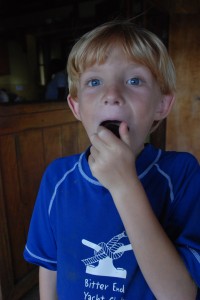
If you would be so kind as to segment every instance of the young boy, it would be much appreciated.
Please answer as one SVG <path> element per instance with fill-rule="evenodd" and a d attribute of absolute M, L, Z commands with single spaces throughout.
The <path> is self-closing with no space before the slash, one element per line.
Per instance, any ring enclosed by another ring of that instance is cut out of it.
<path fill-rule="evenodd" d="M 68 299 L 83 300 L 148 300 L 152 299 L 187 300 L 200 299 L 197 295 L 200 284 L 200 232 L 199 228 L 200 206 L 200 168 L 196 159 L 189 153 L 166 152 L 145 143 L 147 137 L 168 114 L 174 102 L 175 84 L 175 75 L 173 65 L 162 42 L 153 34 L 144 29 L 137 28 L 127 21 L 114 21 L 103 25 L 84 35 L 73 47 L 68 60 L 69 90 L 68 103 L 76 118 L 82 122 L 91 142 L 91 147 L 81 154 L 55 160 L 47 169 L 42 180 L 31 222 L 28 239 L 24 254 L 26 260 L 40 266 L 40 300 Z M 119 138 L 101 123 L 106 121 L 119 124 Z"/>

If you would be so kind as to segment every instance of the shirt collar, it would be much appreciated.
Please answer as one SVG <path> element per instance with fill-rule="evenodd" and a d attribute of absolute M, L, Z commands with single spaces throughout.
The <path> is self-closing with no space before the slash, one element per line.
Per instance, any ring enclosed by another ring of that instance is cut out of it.
<path fill-rule="evenodd" d="M 161 149 L 157 149 L 153 146 L 150 144 L 145 144 L 144 148 L 143 149 L 139 155 L 136 160 L 136 169 L 139 179 L 142 179 L 159 159 L 161 155 Z M 79 170 L 82 176 L 88 181 L 93 184 L 98 186 L 102 186 L 102 184 L 92 175 L 88 162 L 88 157 L 90 152 L 90 148 L 88 148 L 85 152 L 81 154 L 78 165 L 79 166 Z"/>

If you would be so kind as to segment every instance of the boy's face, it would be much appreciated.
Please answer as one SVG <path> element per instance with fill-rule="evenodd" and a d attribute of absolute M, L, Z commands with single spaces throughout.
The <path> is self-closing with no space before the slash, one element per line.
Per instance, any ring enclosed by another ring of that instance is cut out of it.
<path fill-rule="evenodd" d="M 134 148 L 141 149 L 151 128 L 154 121 L 165 118 L 171 107 L 173 100 L 173 95 L 163 95 L 161 92 L 157 82 L 148 68 L 144 66 L 127 59 L 119 48 L 112 48 L 105 63 L 100 65 L 96 64 L 89 68 L 81 75 L 76 99 L 72 99 L 69 94 L 68 101 L 69 105 L 77 119 L 81 120 L 89 137 L 96 132 L 99 125 L 102 121 L 109 120 L 114 120 L 125 121 L 129 128 L 129 133 L 133 142 Z"/>

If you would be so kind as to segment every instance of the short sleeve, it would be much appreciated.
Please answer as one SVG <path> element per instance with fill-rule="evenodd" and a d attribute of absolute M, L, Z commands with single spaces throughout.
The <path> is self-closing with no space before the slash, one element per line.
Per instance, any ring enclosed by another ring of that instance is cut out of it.
<path fill-rule="evenodd" d="M 46 268 L 52 270 L 57 270 L 57 249 L 56 244 L 55 233 L 52 226 L 52 221 L 48 212 L 51 199 L 53 192 L 54 184 L 47 178 L 52 178 L 50 177 L 47 170 L 42 179 L 40 187 L 33 212 L 30 224 L 28 236 L 26 245 L 24 251 L 24 256 L 25 260 L 29 262 Z"/>
<path fill-rule="evenodd" d="M 188 154 L 185 158 L 185 162 L 181 165 L 179 167 L 181 171 L 179 178 L 176 179 L 176 184 L 175 199 L 173 204 L 168 226 L 171 228 L 166 231 L 170 232 L 170 236 L 175 243 L 176 247 L 182 258 L 190 274 L 199 288 L 200 286 L 200 167 L 198 162 L 192 155 Z M 198 299 L 200 299 L 198 295 Z"/>

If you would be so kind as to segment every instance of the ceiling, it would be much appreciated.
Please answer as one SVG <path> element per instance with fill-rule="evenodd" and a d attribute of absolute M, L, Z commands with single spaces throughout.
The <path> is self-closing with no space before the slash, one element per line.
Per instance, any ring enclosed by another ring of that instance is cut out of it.
<path fill-rule="evenodd" d="M 167 11 L 172 14 L 176 13 L 177 14 L 196 14 L 200 13 L 200 0 L 164 0 L 166 1 L 158 0 L 152 0 L 148 2 L 151 2 L 153 6 L 154 5 L 162 9 L 163 10 Z"/>
<path fill-rule="evenodd" d="M 50 32 L 52 30 L 63 30 L 75 25 L 81 24 L 82 27 L 98 19 L 101 21 L 106 16 L 111 15 L 115 16 L 124 11 L 126 3 L 131 0 L 108 0 L 58 0 L 54 1 L 50 0 L 20 0 L 16 1 L 12 0 L 0 0 L 0 35 L 7 34 L 18 31 L 22 31 L 32 33 Z M 139 2 L 142 0 L 137 0 L 135 2 Z"/>
<path fill-rule="evenodd" d="M 114 17 L 127 16 L 131 6 L 132 15 L 133 17 L 133 9 L 136 15 L 144 12 L 146 7 L 153 7 L 169 13 L 200 13 L 200 0 L 164 0 L 166 1 L 158 0 L 53 0 L 17 0 L 0 0 L 0 37 L 4 37 L 13 35 L 24 34 L 46 35 L 50 34 L 70 30 L 73 28 L 80 28 L 84 30 L 84 27 L 100 23 Z"/>
<path fill-rule="evenodd" d="M 24 0 L 20 0 L 16 1 L 12 0 L 0 0 L 0 16 L 4 17 L 20 15 L 31 12 L 33 12 L 45 10 L 49 8 L 61 7 L 62 6 L 71 5 L 77 2 L 84 2 L 84 0 L 75 1 L 67 0 L 58 0 L 54 1 L 50 0 L 28 0 L 30 1 Z"/>

